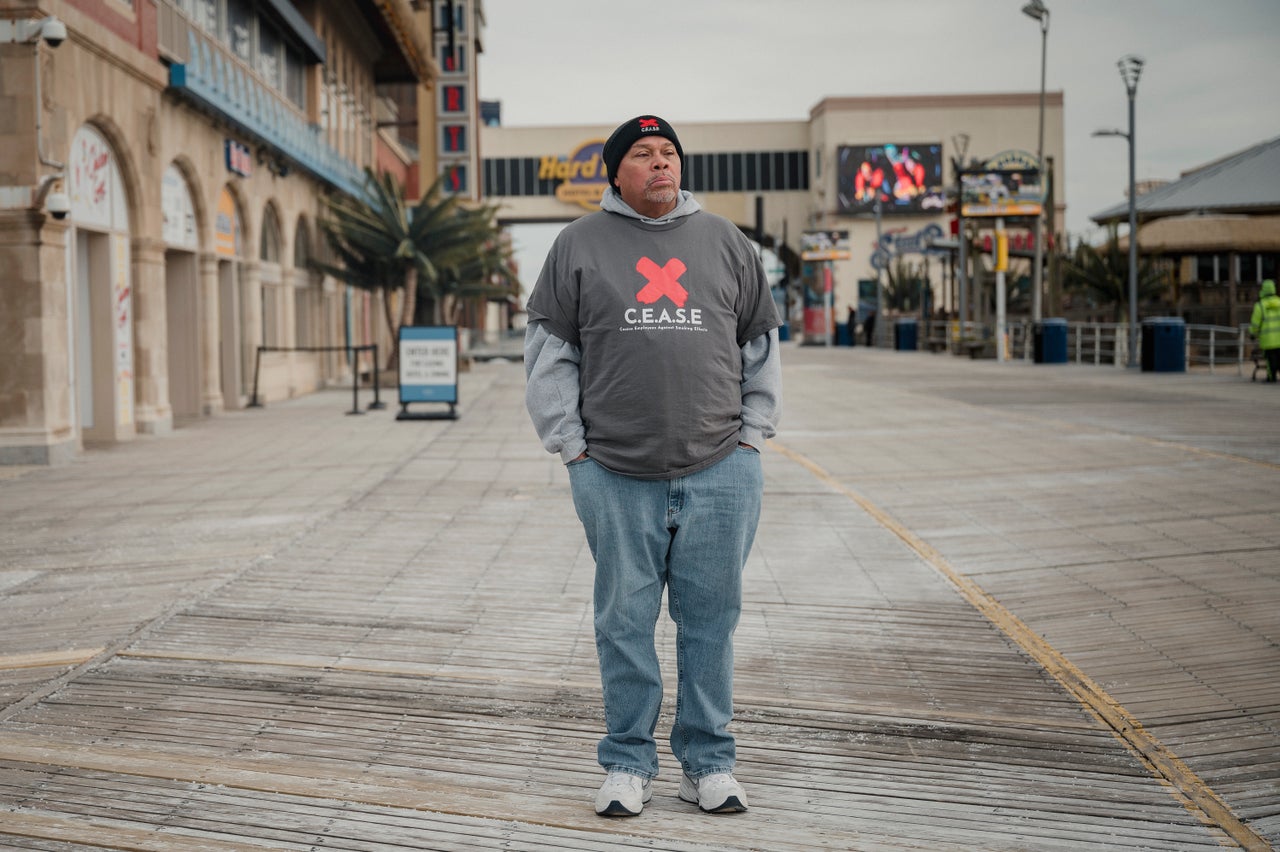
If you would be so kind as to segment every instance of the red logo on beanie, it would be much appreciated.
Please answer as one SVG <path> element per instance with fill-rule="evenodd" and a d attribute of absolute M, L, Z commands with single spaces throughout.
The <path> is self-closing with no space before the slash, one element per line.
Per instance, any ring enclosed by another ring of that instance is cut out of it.
<path fill-rule="evenodd" d="M 665 295 L 678 307 L 684 307 L 689 293 L 677 280 L 687 269 L 684 263 L 677 258 L 673 258 L 660 268 L 654 260 L 643 256 L 636 264 L 636 270 L 646 277 L 648 283 L 636 294 L 637 300 L 645 304 L 653 304 Z"/>
<path fill-rule="evenodd" d="M 645 119 L 643 118 L 639 120 L 639 125 L 641 132 L 657 131 L 660 130 L 660 122 L 656 119 Z"/>

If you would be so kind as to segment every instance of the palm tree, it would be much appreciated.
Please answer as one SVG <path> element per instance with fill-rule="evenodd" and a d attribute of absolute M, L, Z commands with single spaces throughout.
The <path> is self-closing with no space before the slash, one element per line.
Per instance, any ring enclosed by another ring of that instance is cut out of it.
<path fill-rule="evenodd" d="M 472 299 L 509 298 L 519 294 L 519 280 L 511 264 L 511 249 L 495 239 L 489 239 L 476 250 L 465 255 L 460 263 L 440 267 L 441 274 L 438 290 L 448 296 L 439 300 L 439 311 L 445 324 L 457 324 L 462 307 Z"/>
<path fill-rule="evenodd" d="M 338 263 L 312 262 L 315 269 L 358 289 L 382 292 L 386 322 L 393 339 L 401 327 L 423 319 L 437 325 L 443 321 L 445 297 L 456 294 L 481 295 L 489 290 L 467 276 L 479 262 L 487 275 L 495 256 L 498 228 L 494 219 L 495 207 L 465 208 L 457 196 L 444 196 L 441 191 L 443 178 L 438 179 L 415 205 L 406 203 L 403 185 L 389 172 L 379 176 L 366 168 L 366 194 L 361 198 L 344 195 L 328 197 L 321 227 L 337 257 Z M 398 317 L 394 315 L 389 293 L 399 290 L 403 293 Z M 387 366 L 394 366 L 397 350 L 392 346 Z"/>
<path fill-rule="evenodd" d="M 417 278 L 426 261 L 419 249 L 422 227 L 414 225 L 412 214 L 405 200 L 403 186 L 389 173 L 378 176 L 370 169 L 366 169 L 365 196 L 361 198 L 345 195 L 331 196 L 325 199 L 326 214 L 319 224 L 338 258 L 339 264 L 315 263 L 315 268 L 359 289 L 384 292 L 383 303 L 389 330 L 394 338 L 400 326 L 412 321 L 417 288 Z M 393 317 L 389 293 L 401 289 L 403 297 L 399 319 Z"/>
<path fill-rule="evenodd" d="M 509 266 L 510 252 L 498 239 L 499 229 L 494 220 L 497 208 L 492 206 L 469 208 L 458 205 L 456 197 L 440 198 L 441 179 L 437 181 L 414 209 L 414 224 L 421 224 L 429 264 L 423 268 L 419 281 L 417 320 L 434 324 L 456 321 L 459 308 L 465 299 L 505 295 L 514 279 Z"/>
<path fill-rule="evenodd" d="M 1129 296 L 1128 252 L 1120 248 L 1116 226 L 1112 225 L 1106 243 L 1100 247 L 1095 247 L 1081 241 L 1072 255 L 1064 258 L 1063 275 L 1066 288 L 1080 290 L 1094 297 L 1098 304 L 1110 304 L 1113 308 L 1113 322 L 1120 323 L 1125 315 Z M 1162 296 L 1167 285 L 1167 270 L 1160 268 L 1151 259 L 1140 257 L 1137 272 L 1138 302 L 1151 301 Z"/>
<path fill-rule="evenodd" d="M 924 263 L 915 264 L 898 255 L 893 263 L 886 267 L 887 279 L 884 288 L 886 309 L 908 312 L 919 309 L 927 277 L 927 272 Z"/>

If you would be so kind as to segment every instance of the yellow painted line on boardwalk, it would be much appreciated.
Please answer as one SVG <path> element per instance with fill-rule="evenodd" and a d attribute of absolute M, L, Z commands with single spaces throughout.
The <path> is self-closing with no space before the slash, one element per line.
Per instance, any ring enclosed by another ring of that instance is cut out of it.
<path fill-rule="evenodd" d="M 1185 808 L 1205 824 L 1218 827 L 1246 850 L 1272 850 L 1271 845 L 1240 820 L 1223 800 L 1171 750 L 1142 726 L 1138 719 L 1041 636 L 1035 632 L 971 579 L 951 565 L 942 554 L 878 506 L 842 483 L 825 469 L 802 454 L 771 439 L 770 447 L 811 472 L 815 477 L 853 501 L 880 524 L 899 538 L 953 585 L 969 603 L 1015 642 L 1111 731 L 1166 787 Z"/>
<path fill-rule="evenodd" d="M 38 652 L 0 656 L 0 671 L 14 670 L 32 668 L 61 667 L 81 665 L 104 652 L 105 648 L 88 648 L 46 652 Z"/>

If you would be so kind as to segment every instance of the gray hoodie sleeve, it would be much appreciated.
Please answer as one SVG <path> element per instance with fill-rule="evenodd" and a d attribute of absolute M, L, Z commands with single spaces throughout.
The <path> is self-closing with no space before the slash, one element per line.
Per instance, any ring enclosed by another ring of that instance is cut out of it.
<path fill-rule="evenodd" d="M 781 365 L 778 332 L 776 328 L 749 341 L 742 347 L 741 420 L 740 441 L 760 450 L 765 440 L 774 436 L 781 411 Z"/>
<path fill-rule="evenodd" d="M 548 452 L 558 453 L 566 464 L 586 451 L 585 432 L 579 411 L 580 389 L 579 379 L 580 349 L 550 333 L 543 323 L 535 322 L 527 326 L 524 345 L 524 360 L 526 372 L 526 405 L 537 433 Z"/>

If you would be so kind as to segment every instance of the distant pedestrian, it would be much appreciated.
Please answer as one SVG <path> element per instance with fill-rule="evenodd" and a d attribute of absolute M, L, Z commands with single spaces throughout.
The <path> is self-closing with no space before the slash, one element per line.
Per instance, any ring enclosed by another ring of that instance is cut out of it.
<path fill-rule="evenodd" d="M 760 447 L 773 434 L 780 409 L 779 320 L 758 253 L 735 224 L 705 210 L 681 184 L 683 152 L 672 126 L 656 116 L 639 116 L 618 127 L 602 148 L 609 183 L 597 212 L 568 225 L 554 241 L 527 305 L 529 321 L 525 345 L 528 409 L 543 445 L 566 462 L 573 500 L 595 562 L 594 623 L 607 730 L 596 751 L 607 776 L 595 796 L 595 811 L 602 816 L 639 815 L 659 769 L 655 735 L 664 692 L 654 637 L 664 590 L 676 632 L 677 695 L 669 745 L 684 771 L 677 795 L 711 813 L 746 811 L 747 796 L 732 774 L 736 762 L 735 739 L 727 729 L 733 714 L 733 638 L 742 607 L 742 572 L 758 525 L 763 489 Z"/>
<path fill-rule="evenodd" d="M 847 312 L 847 330 L 849 338 L 849 346 L 856 346 L 857 330 L 857 310 L 853 305 L 849 305 Z"/>
<path fill-rule="evenodd" d="M 873 309 L 868 315 L 864 323 L 865 342 L 867 347 L 874 347 L 874 334 L 876 319 L 876 313 Z"/>
<path fill-rule="evenodd" d="M 1268 279 L 1262 283 L 1259 300 L 1253 309 L 1250 326 L 1250 334 L 1257 339 L 1266 360 L 1267 368 L 1267 382 L 1276 382 L 1280 367 L 1280 297 L 1277 297 L 1275 281 Z"/>

